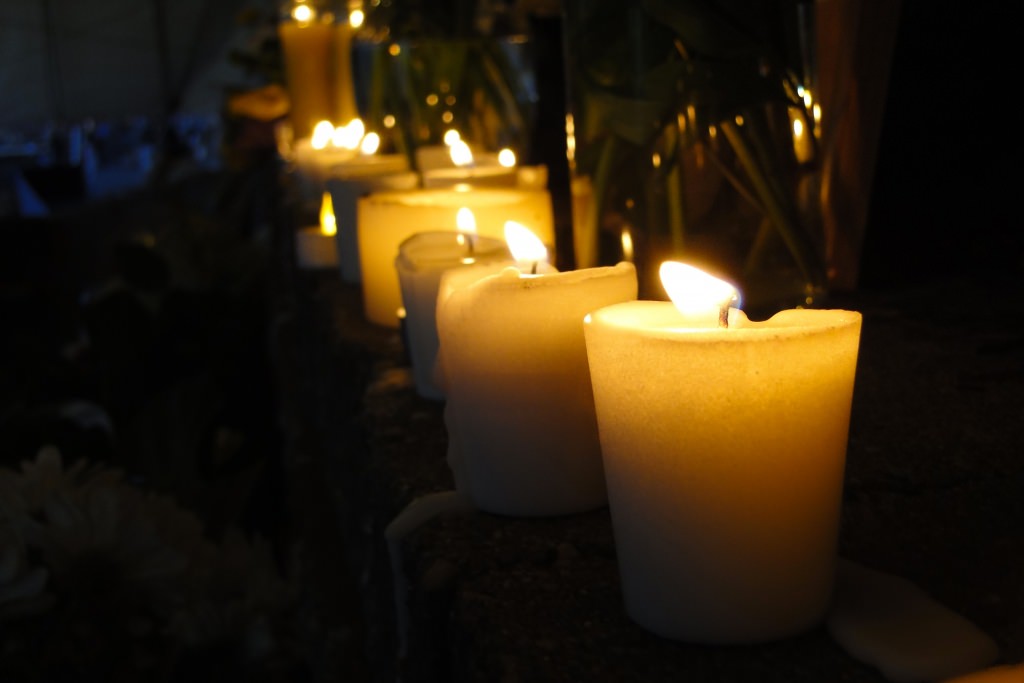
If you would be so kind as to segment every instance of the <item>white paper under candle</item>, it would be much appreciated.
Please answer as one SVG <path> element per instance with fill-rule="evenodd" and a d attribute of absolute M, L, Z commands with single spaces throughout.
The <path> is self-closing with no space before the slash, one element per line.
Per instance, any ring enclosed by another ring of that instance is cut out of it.
<path fill-rule="evenodd" d="M 485 265 L 497 268 L 513 264 L 505 241 L 476 235 L 447 231 L 433 231 L 416 234 L 401 243 L 395 264 L 401 287 L 402 305 L 406 311 L 405 332 L 417 393 L 427 399 L 444 399 L 444 393 L 434 380 L 434 369 L 438 347 L 436 319 L 436 307 L 441 278 L 447 271 Z"/>
<path fill-rule="evenodd" d="M 745 642 L 778 639 L 811 627 L 823 618 L 831 596 L 837 559 L 837 539 L 849 421 L 861 322 L 859 312 L 789 309 L 762 323 L 752 323 L 733 308 L 729 329 L 687 327 L 673 303 L 644 301 L 612 306 L 594 312 L 584 327 L 626 610 L 639 624 L 664 637 L 701 642 Z"/>
<path fill-rule="evenodd" d="M 475 217 L 478 234 L 504 240 L 504 223 L 509 220 L 516 221 L 530 228 L 551 249 L 554 244 L 554 222 L 551 195 L 545 191 L 496 188 L 467 190 L 445 189 L 375 192 L 357 201 L 357 221 L 358 247 L 363 286 L 364 311 L 368 320 L 376 324 L 389 327 L 397 327 L 396 309 L 401 305 L 400 288 L 394 262 L 401 242 L 416 233 L 444 226 L 457 226 L 457 211 L 464 207 L 471 209 Z"/>
<path fill-rule="evenodd" d="M 450 443 L 449 461 L 456 469 L 456 480 L 479 508 L 493 513 L 517 516 L 569 515 L 605 505 L 606 494 L 581 322 L 587 311 L 636 298 L 636 273 L 632 264 L 623 263 L 616 266 L 530 276 L 513 267 L 449 291 L 444 299 L 439 296 L 437 318 L 447 400 L 445 417 Z"/>

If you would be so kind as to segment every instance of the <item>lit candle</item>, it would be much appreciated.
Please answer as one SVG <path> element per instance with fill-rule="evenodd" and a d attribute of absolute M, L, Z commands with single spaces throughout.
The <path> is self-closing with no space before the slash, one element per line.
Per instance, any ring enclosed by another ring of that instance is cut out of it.
<path fill-rule="evenodd" d="M 581 319 L 591 310 L 637 297 L 636 271 L 631 263 L 560 273 L 544 263 L 536 263 L 538 253 L 524 254 L 509 240 L 517 265 L 478 279 L 470 274 L 461 284 L 446 276 L 438 298 L 437 323 L 440 342 L 439 360 L 446 398 L 445 421 L 449 436 L 449 461 L 458 489 L 464 491 L 480 509 L 497 514 L 520 516 L 567 515 L 604 506 L 607 500 Z"/>
<path fill-rule="evenodd" d="M 291 4 L 287 17 L 278 24 L 278 34 L 281 44 L 286 84 L 290 101 L 289 119 L 294 139 L 308 138 L 317 122 L 323 120 L 347 121 L 357 116 L 351 60 L 352 27 L 347 16 L 337 19 L 334 14 L 319 7 L 325 3 L 299 0 Z"/>
<path fill-rule="evenodd" d="M 342 280 L 351 284 L 361 284 L 361 273 L 357 229 L 357 206 L 359 199 L 375 192 L 394 190 L 410 190 L 420 187 L 420 176 L 409 169 L 407 156 L 401 154 L 375 155 L 358 156 L 346 162 L 334 165 L 330 170 L 325 185 L 333 200 L 338 229 L 336 237 L 339 264 Z"/>
<path fill-rule="evenodd" d="M 515 152 L 508 148 L 503 149 L 496 153 L 485 153 L 475 150 L 454 131 L 449 131 L 445 146 L 426 146 L 416 150 L 416 160 L 423 179 L 423 186 L 427 188 L 441 188 L 465 185 L 476 187 L 517 187 L 525 189 L 546 189 L 548 177 L 547 167 L 543 165 L 531 166 L 519 166 Z"/>
<path fill-rule="evenodd" d="M 554 219 L 550 194 L 546 191 L 499 188 L 465 190 L 454 188 L 448 189 L 374 192 L 357 201 L 357 237 L 365 315 L 374 324 L 390 327 L 397 327 L 396 309 L 401 305 L 400 288 L 394 262 L 401 242 L 416 233 L 443 226 L 456 226 L 456 213 L 463 207 L 471 208 L 476 220 L 478 235 L 504 240 L 504 224 L 509 219 L 530 227 L 546 245 L 554 245 Z"/>
<path fill-rule="evenodd" d="M 475 225 L 464 222 L 466 215 L 472 221 L 472 212 L 460 213 L 459 232 L 441 231 L 417 233 L 401 243 L 395 264 L 401 288 L 402 305 L 406 312 L 405 328 L 407 342 L 417 393 L 424 398 L 439 400 L 444 398 L 444 393 L 435 380 L 434 371 L 438 347 L 436 319 L 436 306 L 441 279 L 447 271 L 489 265 L 488 272 L 513 264 L 505 241 L 474 235 Z"/>
<path fill-rule="evenodd" d="M 676 264 L 665 269 L 694 278 L 678 287 L 668 283 L 669 294 L 691 296 L 705 288 L 707 299 L 683 310 L 669 302 L 640 301 L 603 308 L 590 314 L 584 328 L 626 610 L 639 624 L 664 637 L 701 642 L 737 642 L 776 639 L 807 629 L 822 620 L 831 597 L 837 560 L 836 549 L 850 411 L 861 324 L 860 313 L 838 310 L 786 310 L 763 322 L 752 322 L 736 307 L 721 315 L 736 292 L 725 284 Z"/>
<path fill-rule="evenodd" d="M 324 192 L 322 198 L 319 225 L 300 228 L 296 233 L 296 258 L 300 267 L 306 269 L 322 269 L 338 267 L 337 249 L 335 244 L 336 222 L 332 207 L 331 194 Z"/>

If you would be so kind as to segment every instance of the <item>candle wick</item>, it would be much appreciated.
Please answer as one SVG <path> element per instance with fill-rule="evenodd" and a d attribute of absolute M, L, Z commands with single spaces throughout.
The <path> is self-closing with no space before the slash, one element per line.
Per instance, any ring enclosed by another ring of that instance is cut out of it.
<path fill-rule="evenodd" d="M 721 306 L 719 309 L 719 327 L 728 329 L 729 325 L 728 321 L 729 311 L 729 306 Z"/>
<path fill-rule="evenodd" d="M 471 257 L 474 255 L 474 240 L 473 235 L 467 235 L 466 239 L 468 255 Z"/>
<path fill-rule="evenodd" d="M 531 274 L 536 275 L 537 273 L 538 263 L 536 260 L 532 265 Z"/>

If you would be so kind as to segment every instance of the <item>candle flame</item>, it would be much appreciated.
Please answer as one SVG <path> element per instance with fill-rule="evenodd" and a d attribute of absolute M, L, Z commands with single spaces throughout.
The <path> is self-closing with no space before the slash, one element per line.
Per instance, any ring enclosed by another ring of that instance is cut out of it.
<path fill-rule="evenodd" d="M 332 139 L 335 130 L 333 125 L 330 121 L 322 120 L 317 123 L 313 130 L 311 138 L 311 144 L 312 148 L 317 150 L 324 149 Z"/>
<path fill-rule="evenodd" d="M 454 129 L 450 129 L 444 133 L 443 141 L 446 145 L 450 146 L 461 139 L 460 133 Z"/>
<path fill-rule="evenodd" d="M 381 142 L 380 136 L 374 132 L 370 132 L 364 136 L 360 144 L 360 150 L 363 155 L 372 155 L 379 149 Z"/>
<path fill-rule="evenodd" d="M 449 145 L 449 151 L 452 162 L 459 167 L 470 166 L 474 161 L 472 152 L 468 144 L 460 139 Z"/>
<path fill-rule="evenodd" d="M 320 220 L 321 232 L 325 235 L 330 236 L 335 235 L 337 230 L 336 223 L 336 218 L 333 211 L 333 205 L 331 196 L 329 192 L 324 192 L 322 196 L 322 201 L 320 213 Z"/>
<path fill-rule="evenodd" d="M 667 261 L 661 264 L 659 273 L 664 288 L 675 306 L 686 317 L 698 317 L 719 320 L 721 311 L 738 302 L 738 292 L 732 284 L 717 278 L 693 266 L 679 262 Z"/>
<path fill-rule="evenodd" d="M 465 232 L 474 233 L 477 231 L 475 216 L 470 208 L 466 207 L 462 207 L 457 211 L 456 218 L 456 225 L 459 232 Z"/>
<path fill-rule="evenodd" d="M 362 10 L 356 9 L 351 12 L 349 16 L 349 23 L 352 28 L 358 28 L 362 26 L 365 20 L 365 15 Z"/>
<path fill-rule="evenodd" d="M 521 224 L 514 221 L 506 221 L 504 228 L 505 238 L 513 258 L 518 262 L 537 263 L 548 259 L 547 249 L 541 240 L 530 230 Z"/>
<path fill-rule="evenodd" d="M 335 146 L 351 150 L 355 150 L 359 148 L 365 133 L 365 126 L 360 118 L 355 118 L 345 125 L 335 129 L 332 140 Z"/>
<path fill-rule="evenodd" d="M 314 13 L 312 8 L 305 4 L 300 4 L 293 8 L 291 13 L 294 20 L 303 23 L 309 23 L 314 17 Z"/>
<path fill-rule="evenodd" d="M 624 228 L 621 233 L 621 241 L 623 260 L 630 262 L 632 262 L 634 258 L 634 248 L 631 234 L 628 228 Z"/>
<path fill-rule="evenodd" d="M 517 161 L 515 153 L 510 148 L 504 148 L 498 152 L 498 162 L 502 167 L 511 168 L 515 166 Z"/>

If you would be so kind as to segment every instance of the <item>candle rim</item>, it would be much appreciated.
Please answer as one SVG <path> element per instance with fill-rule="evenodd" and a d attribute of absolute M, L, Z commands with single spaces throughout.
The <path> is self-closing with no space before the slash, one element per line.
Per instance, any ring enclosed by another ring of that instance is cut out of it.
<path fill-rule="evenodd" d="M 524 265 L 521 261 L 493 274 L 480 278 L 466 288 L 487 288 L 495 290 L 527 290 L 557 287 L 563 288 L 581 285 L 596 279 L 625 276 L 630 274 L 636 279 L 636 270 L 634 264 L 627 262 L 621 262 L 613 266 L 601 266 L 576 270 L 558 271 L 551 264 L 547 264 L 552 270 L 534 275 L 523 271 Z"/>
<path fill-rule="evenodd" d="M 481 206 L 494 207 L 519 205 L 533 193 L 544 191 L 531 188 L 507 187 L 492 187 L 457 190 L 450 187 L 438 187 L 436 188 L 414 188 L 402 190 L 387 190 L 376 192 L 360 200 L 370 204 L 390 205 L 408 207 L 438 207 L 445 208 L 452 207 L 456 209 L 466 205 L 467 197 L 473 197 L 472 208 Z"/>
<path fill-rule="evenodd" d="M 453 243 L 459 234 L 473 238 L 473 250 L 471 254 L 477 264 L 490 263 L 506 260 L 512 263 L 511 256 L 505 243 L 499 239 L 463 231 L 438 229 L 415 233 L 401 242 L 395 261 L 396 267 L 401 267 L 413 272 L 423 272 L 461 265 L 458 261 L 449 257 L 439 257 L 435 258 L 414 254 L 416 249 L 443 249 L 447 244 L 435 244 L 425 243 L 429 240 L 441 241 L 450 237 Z M 467 248 L 465 255 L 471 255 Z"/>
<path fill-rule="evenodd" d="M 750 321 L 740 309 L 730 309 L 730 328 L 683 326 L 682 316 L 671 301 L 632 301 L 612 305 L 590 312 L 585 322 L 632 334 L 639 337 L 669 341 L 732 343 L 748 342 L 754 339 L 793 338 L 823 333 L 827 331 L 858 327 L 862 324 L 862 316 L 860 312 L 843 309 L 787 309 L 776 313 L 765 321 Z M 642 319 L 657 315 L 655 322 Z"/>

